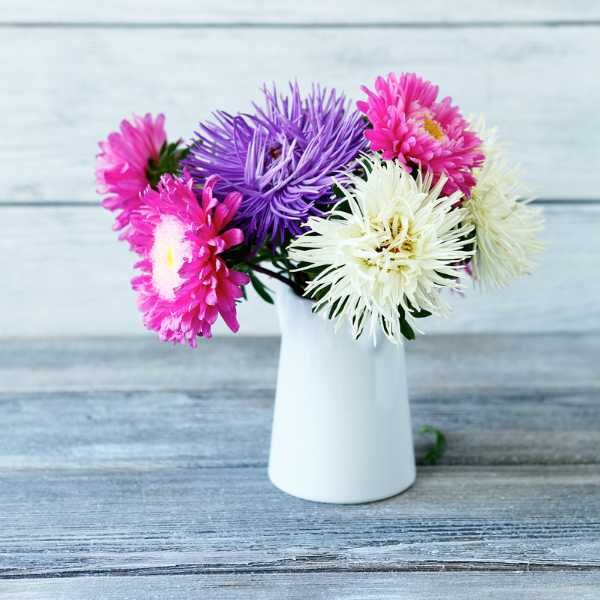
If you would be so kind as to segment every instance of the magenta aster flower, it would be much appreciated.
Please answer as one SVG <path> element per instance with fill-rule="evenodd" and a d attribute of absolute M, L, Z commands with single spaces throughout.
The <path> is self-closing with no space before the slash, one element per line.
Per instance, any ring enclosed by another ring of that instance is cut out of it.
<path fill-rule="evenodd" d="M 158 162 L 161 150 L 166 141 L 166 135 L 164 127 L 165 116 L 160 114 L 154 119 L 150 113 L 142 117 L 134 116 L 133 123 L 124 119 L 120 125 L 120 132 L 112 132 L 106 140 L 99 143 L 101 151 L 97 156 L 96 176 L 98 194 L 107 195 L 101 204 L 109 210 L 117 212 L 114 230 L 121 230 L 129 224 L 131 214 L 140 204 L 140 195 L 151 182 L 147 172 L 150 161 Z"/>
<path fill-rule="evenodd" d="M 141 206 L 131 214 L 129 239 L 132 246 L 143 258 L 135 265 L 142 273 L 132 280 L 132 288 L 138 292 L 138 305 L 144 316 L 144 324 L 149 330 L 157 331 L 161 340 L 188 344 L 195 348 L 197 336 L 211 337 L 211 329 L 219 314 L 234 333 L 239 329 L 236 313 L 236 301 L 243 295 L 242 286 L 248 283 L 247 275 L 230 269 L 221 255 L 226 250 L 243 242 L 243 234 L 240 229 L 227 227 L 236 213 L 242 199 L 239 193 L 229 193 L 222 202 L 217 200 L 212 193 L 218 178 L 212 177 L 207 178 L 200 203 L 192 188 L 193 182 L 187 175 L 182 179 L 164 174 L 155 190 L 148 186 L 143 194 Z"/>
<path fill-rule="evenodd" d="M 468 129 L 469 125 L 449 97 L 437 102 L 438 87 L 412 73 L 404 73 L 399 76 L 390 72 L 387 78 L 377 77 L 374 92 L 365 86 L 361 88 L 368 96 L 367 101 L 357 101 L 357 108 L 366 115 L 372 127 L 365 132 L 365 136 L 370 142 L 371 150 L 381 151 L 385 160 L 396 159 L 411 173 L 415 167 L 434 174 L 434 182 L 443 174 L 449 177 L 442 192 L 448 195 L 459 189 L 468 197 L 476 181 L 472 171 L 483 164 L 484 158 L 479 137 Z"/>
<path fill-rule="evenodd" d="M 211 174 L 219 174 L 220 180 L 217 189 L 223 192 L 239 191 L 243 197 L 236 223 L 245 230 L 246 239 L 251 245 L 260 246 L 267 239 L 276 244 L 282 244 L 288 239 L 301 233 L 303 224 L 310 215 L 320 215 L 335 202 L 332 187 L 336 178 L 344 179 L 361 150 L 366 149 L 366 141 L 363 136 L 365 124 L 360 114 L 350 109 L 344 96 L 314 85 L 308 97 L 303 98 L 297 84 L 290 84 L 290 96 L 280 95 L 275 89 L 264 88 L 265 108 L 254 105 L 255 114 L 240 114 L 236 116 L 220 111 L 214 114 L 214 122 L 201 123 L 189 156 L 185 162 L 195 180 L 201 183 Z"/>

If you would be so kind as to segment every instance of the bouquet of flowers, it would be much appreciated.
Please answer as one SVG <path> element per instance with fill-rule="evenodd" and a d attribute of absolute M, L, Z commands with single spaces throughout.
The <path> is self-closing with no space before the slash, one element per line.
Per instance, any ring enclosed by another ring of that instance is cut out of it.
<path fill-rule="evenodd" d="M 537 237 L 543 224 L 539 210 L 522 198 L 518 175 L 505 158 L 494 131 L 485 128 L 482 120 L 467 120 L 449 97 L 438 99 L 438 87 L 411 72 L 378 77 L 372 89 L 362 86 L 365 97 L 353 106 L 343 95 L 315 84 L 305 96 L 294 82 L 286 93 L 265 85 L 262 102 L 239 114 L 216 111 L 209 120 L 202 121 L 189 144 L 167 141 L 163 115 L 135 117 L 101 143 L 97 163 L 97 180 L 104 207 L 116 213 L 115 228 L 139 258 L 132 283 L 146 327 L 158 333 L 160 339 L 195 346 L 198 337 L 210 337 L 212 326 L 220 316 L 234 333 L 239 329 L 236 310 L 250 284 L 265 301 L 272 302 L 269 277 L 282 282 L 313 303 L 313 309 L 337 325 L 348 324 L 356 337 L 381 331 L 393 342 L 414 338 L 417 319 L 449 315 L 446 290 L 462 290 L 469 277 L 481 288 L 500 287 L 532 270 L 534 256 L 542 249 Z"/>

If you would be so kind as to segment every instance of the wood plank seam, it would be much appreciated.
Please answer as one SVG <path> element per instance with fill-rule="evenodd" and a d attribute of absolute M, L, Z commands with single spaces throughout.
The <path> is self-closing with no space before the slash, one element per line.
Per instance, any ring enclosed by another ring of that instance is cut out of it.
<path fill-rule="evenodd" d="M 102 576 L 217 575 L 258 574 L 353 573 L 403 573 L 434 572 L 475 572 L 486 573 L 509 572 L 562 572 L 566 573 L 579 572 L 596 573 L 600 572 L 600 566 L 595 564 L 573 564 L 558 562 L 513 561 L 507 562 L 467 561 L 425 561 L 374 567 L 356 566 L 294 567 L 278 566 L 275 561 L 267 565 L 249 563 L 239 567 L 226 563 L 205 565 L 198 563 L 159 567 L 120 568 L 69 570 L 64 571 L 16 573 L 7 569 L 0 570 L 0 580 L 37 579 Z M 291 563 L 296 564 L 303 561 L 322 560 L 321 556 L 308 556 L 298 556 L 292 561 L 279 561 L 283 563 Z M 342 556 L 330 556 L 328 560 L 342 560 Z"/>
<path fill-rule="evenodd" d="M 444 21 L 434 22 L 420 21 L 404 22 L 398 21 L 350 22 L 340 21 L 318 22 L 286 21 L 278 22 L 242 21 L 222 22 L 216 21 L 198 22 L 166 21 L 158 23 L 147 22 L 143 23 L 132 21 L 113 22 L 93 21 L 89 22 L 65 21 L 16 21 L 0 22 L 0 28 L 29 29 L 228 29 L 326 29 L 426 29 L 508 29 L 584 27 L 589 28 L 600 27 L 600 20 L 591 19 L 587 20 L 571 20 L 505 21 L 501 20 L 479 21 Z"/>

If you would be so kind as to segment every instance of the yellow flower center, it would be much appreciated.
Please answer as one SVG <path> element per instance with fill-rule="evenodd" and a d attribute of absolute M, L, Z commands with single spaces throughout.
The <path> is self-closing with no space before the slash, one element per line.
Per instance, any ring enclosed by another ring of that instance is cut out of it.
<path fill-rule="evenodd" d="M 412 239 L 408 238 L 403 241 L 403 242 L 400 247 L 402 251 L 408 254 L 412 254 L 414 252 L 415 246 L 414 242 Z M 398 251 L 397 249 L 396 252 Z"/>
<path fill-rule="evenodd" d="M 404 221 L 398 216 L 394 216 L 385 224 L 376 219 L 371 219 L 371 227 L 382 234 L 378 245 L 375 249 L 377 256 L 363 261 L 368 267 L 375 267 L 384 271 L 400 271 L 406 268 L 407 261 L 414 260 L 417 246 L 417 235 L 413 228 L 413 223 L 409 221 Z"/>
<path fill-rule="evenodd" d="M 167 250 L 166 256 L 166 260 L 167 266 L 171 269 L 173 269 L 175 265 L 175 260 L 174 251 L 172 246 L 169 246 Z"/>
<path fill-rule="evenodd" d="M 174 290 L 181 284 L 182 280 L 178 272 L 184 262 L 190 255 L 189 243 L 185 239 L 185 230 L 182 222 L 172 216 L 164 216 L 156 227 L 154 233 L 154 240 L 150 256 L 152 263 L 152 280 L 154 288 L 163 299 L 172 300 L 174 296 Z"/>
<path fill-rule="evenodd" d="M 423 127 L 427 133 L 435 139 L 438 140 L 442 139 L 444 137 L 444 133 L 440 125 L 433 119 L 429 118 L 425 118 L 423 122 Z"/>

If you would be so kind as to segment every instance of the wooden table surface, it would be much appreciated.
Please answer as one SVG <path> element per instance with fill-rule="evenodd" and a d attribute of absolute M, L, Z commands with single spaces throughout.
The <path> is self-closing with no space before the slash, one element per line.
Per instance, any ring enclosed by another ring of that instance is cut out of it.
<path fill-rule="evenodd" d="M 424 337 L 408 346 L 408 367 L 414 428 L 430 423 L 446 432 L 450 446 L 440 466 L 419 468 L 416 486 L 396 498 L 367 505 L 341 506 L 310 503 L 282 494 L 268 483 L 266 467 L 279 340 L 271 338 L 216 338 L 196 351 L 162 345 L 151 338 L 8 340 L 0 344 L 0 599 L 127 599 L 367 598 L 554 599 L 600 599 L 600 335 L 561 335 Z M 416 436 L 417 452 L 421 457 L 430 440 Z"/>

